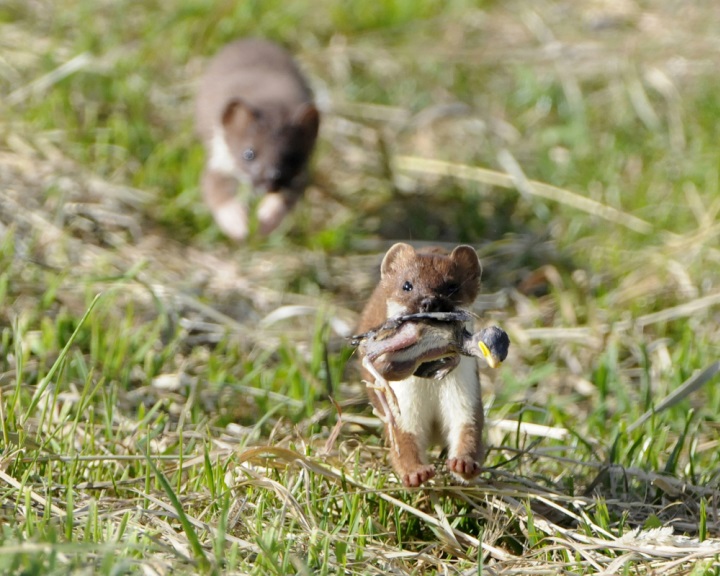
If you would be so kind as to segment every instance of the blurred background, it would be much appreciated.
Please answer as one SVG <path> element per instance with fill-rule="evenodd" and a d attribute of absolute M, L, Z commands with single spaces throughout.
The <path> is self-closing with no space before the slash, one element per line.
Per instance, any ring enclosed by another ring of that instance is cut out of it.
<path fill-rule="evenodd" d="M 623 486 L 586 463 L 615 464 L 668 474 L 693 484 L 717 486 L 720 397 L 713 374 L 654 418 L 627 429 L 701 369 L 712 367 L 720 352 L 720 90 L 720 3 L 707 1 L 561 0 L 490 2 L 414 0 L 362 1 L 149 1 L 1 0 L 0 16 L 0 382 L 7 392 L 20 381 L 16 359 L 24 359 L 23 384 L 40 384 L 72 335 L 77 351 L 67 359 L 57 389 L 71 392 L 100 381 L 125 419 L 147 425 L 144 411 L 158 405 L 166 416 L 166 446 L 176 447 L 176 430 L 192 424 L 211 440 L 227 434 L 269 444 L 299 432 L 312 445 L 325 442 L 337 415 L 328 397 L 338 398 L 347 413 L 369 414 L 345 338 L 376 282 L 381 255 L 394 241 L 475 246 L 483 262 L 483 291 L 475 307 L 481 323 L 498 322 L 512 337 L 511 356 L 499 372 L 482 374 L 490 420 L 511 425 L 489 426 L 489 464 L 571 492 L 575 482 L 648 503 L 646 479 Z M 200 198 L 198 184 L 204 152 L 192 129 L 193 94 L 205 61 L 225 43 L 242 36 L 261 36 L 280 42 L 295 55 L 312 86 L 322 113 L 321 133 L 313 160 L 313 182 L 296 211 L 268 239 L 255 235 L 239 246 L 222 236 Z M 377 428 L 349 419 L 340 438 L 376 437 Z M 522 439 L 516 424 L 522 420 L 557 430 Z M 541 443 L 527 469 L 514 456 Z M 81 317 L 98 291 L 106 294 L 83 324 Z M 35 417 L 31 388 L 18 400 Z M 542 460 L 541 450 L 565 455 L 573 461 Z M 699 509 L 697 493 L 685 505 L 691 520 Z M 100 411 L 104 403 L 95 396 L 87 401 Z M 70 402 L 70 414 L 89 404 Z M 637 509 L 637 526 L 648 514 Z"/>

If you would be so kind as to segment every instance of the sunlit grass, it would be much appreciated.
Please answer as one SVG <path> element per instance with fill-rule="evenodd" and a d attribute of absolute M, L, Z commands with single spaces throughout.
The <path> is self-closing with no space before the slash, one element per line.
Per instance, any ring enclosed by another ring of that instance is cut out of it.
<path fill-rule="evenodd" d="M 559 3 L 533 7 L 464 2 L 224 2 L 7 2 L 0 7 L 0 495 L 0 573 L 94 573 L 407 574 L 523 571 L 716 574 L 719 530 L 716 514 L 720 396 L 716 377 L 667 408 L 667 397 L 719 359 L 718 276 L 719 101 L 713 70 L 691 50 L 715 15 L 689 13 L 670 54 L 629 15 L 611 15 L 608 31 L 587 24 L 596 16 L 578 8 L 558 20 Z M 511 356 L 499 372 L 483 374 L 489 453 L 479 485 L 455 487 L 442 472 L 426 490 L 404 491 L 395 481 L 344 336 L 372 288 L 381 252 L 394 240 L 474 244 L 482 254 L 484 291 L 477 311 L 507 329 L 513 341 Z M 192 132 L 192 93 L 205 57 L 238 35 L 273 37 L 297 53 L 325 112 L 314 166 L 315 184 L 278 233 L 237 247 L 219 234 L 196 190 L 204 155 Z M 655 553 L 652 529 L 672 528 L 666 557 Z M 659 25 L 680 26 L 661 5 L 644 8 Z M 644 34 L 630 55 L 621 50 L 626 34 Z M 678 52 L 690 63 L 684 74 L 666 63 Z M 557 187 L 552 200 L 532 189 L 532 181 Z M 590 198 L 595 208 L 580 209 L 567 198 Z M 684 560 L 686 544 L 698 552 L 694 568 Z M 457 167 L 449 173 L 438 169 L 438 160 Z"/>

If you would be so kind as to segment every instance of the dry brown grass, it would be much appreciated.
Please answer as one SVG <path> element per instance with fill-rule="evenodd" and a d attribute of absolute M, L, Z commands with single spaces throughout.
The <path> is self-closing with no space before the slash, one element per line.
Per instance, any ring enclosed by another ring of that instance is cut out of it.
<path fill-rule="evenodd" d="M 61 351 L 43 347 L 43 319 L 82 318 L 91 293 L 111 293 L 111 308 L 103 311 L 108 329 L 143 329 L 160 317 L 164 323 L 152 350 L 170 350 L 157 374 L 138 361 L 128 389 L 118 388 L 112 440 L 102 437 L 100 421 L 72 422 L 70 406 L 86 406 L 82 380 L 66 380 L 59 397 L 42 396 L 47 412 L 23 415 L 24 426 L 4 439 L 0 476 L 5 486 L 2 525 L 22 528 L 35 513 L 61 525 L 71 516 L 80 528 L 97 513 L 113 530 L 125 522 L 135 542 L 97 544 L 94 554 L 135 554 L 145 574 L 193 571 L 200 561 L 173 502 L 142 465 L 148 431 L 141 406 L 165 415 L 146 446 L 173 487 L 210 563 L 221 563 L 217 538 L 237 547 L 239 572 L 259 558 L 287 555 L 298 574 L 322 565 L 332 572 L 477 574 L 479 558 L 488 574 L 717 574 L 720 551 L 717 478 L 718 418 L 706 412 L 718 396 L 706 386 L 719 370 L 718 198 L 688 178 L 681 195 L 658 188 L 659 197 L 681 206 L 682 226 L 668 226 L 673 208 L 636 203 L 606 184 L 584 188 L 564 174 L 563 185 L 540 181 L 534 156 L 557 158 L 557 174 L 576 151 L 558 143 L 548 152 L 539 136 L 547 121 L 539 103 L 515 119 L 506 103 L 517 77 L 488 72 L 486 93 L 457 95 L 441 80 L 422 107 L 408 95 L 388 103 L 362 100 L 363 83 L 391 83 L 404 74 L 428 76 L 416 62 L 442 69 L 471 61 L 476 68 L 521 67 L 564 102 L 570 116 L 593 127 L 603 113 L 632 118 L 688 164 L 697 144 L 690 103 L 705 82 L 715 81 L 720 5 L 597 1 L 501 5 L 420 24 L 397 45 L 387 30 L 336 38 L 318 50 L 309 43 L 301 55 L 326 109 L 315 183 L 285 235 L 239 248 L 195 228 L 209 221 L 202 208 L 186 208 L 196 220 L 176 233 L 157 201 L 168 202 L 167 191 L 133 182 L 136 158 L 114 169 L 78 160 L 76 135 L 43 128 L 29 111 L 74 73 L 111 69 L 123 46 L 102 56 L 72 52 L 70 41 L 47 37 L 27 20 L 2 24 L 0 59 L 0 238 L 12 243 L 0 306 L 0 319 L 28 351 L 23 370 L 8 359 L 0 377 L 4 411 L 21 375 L 37 384 Z M 406 493 L 391 476 L 353 366 L 339 383 L 311 367 L 320 330 L 326 355 L 337 363 L 364 299 L 373 287 L 379 254 L 395 239 L 453 244 L 463 239 L 452 214 L 476 207 L 478 221 L 505 222 L 477 244 L 484 263 L 486 286 L 475 311 L 503 325 L 514 343 L 503 374 L 482 373 L 490 415 L 488 468 L 477 484 L 459 488 L 440 479 L 428 490 Z M 243 362 L 263 371 L 291 365 L 312 388 L 313 415 L 302 414 L 308 399 L 286 390 L 261 390 L 262 381 Z M 175 104 L 186 115 L 191 86 L 178 71 L 167 74 L 181 95 L 175 100 L 155 91 L 161 135 L 173 131 L 165 122 Z M 201 480 L 210 461 L 233 497 L 222 528 L 217 495 Z M 349 540 L 349 551 L 358 548 L 359 533 L 346 522 L 354 505 L 369 529 L 362 534 L 364 557 L 344 563 L 337 544 Z M 629 183 L 642 178 L 651 154 L 633 150 L 619 163 Z M 5 538 L 2 556 L 52 551 L 53 543 Z M 72 501 L 62 496 L 71 464 L 92 480 L 76 480 Z M 64 479 L 48 487 L 39 466 L 47 465 Z M 700 414 L 687 439 L 682 427 L 689 408 Z M 263 531 L 278 535 L 281 551 L 264 549 Z M 212 387 L 208 376 L 214 363 L 229 385 Z M 58 441 L 52 448 L 28 440 L 51 432 Z M 97 453 L 78 457 L 74 452 L 92 437 Z M 429 207 L 415 222 L 408 206 L 419 200 Z M 60 566 L 71 566 L 75 549 L 60 549 Z M 318 542 L 329 543 L 313 564 L 310 559 Z M 45 73 L 44 57 L 60 63 Z M 338 404 L 326 400 L 328 384 Z"/>

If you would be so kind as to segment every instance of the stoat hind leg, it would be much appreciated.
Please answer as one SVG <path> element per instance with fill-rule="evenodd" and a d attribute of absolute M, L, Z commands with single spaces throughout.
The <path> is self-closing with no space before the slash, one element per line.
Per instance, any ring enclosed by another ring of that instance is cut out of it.
<path fill-rule="evenodd" d="M 469 366 L 465 360 L 456 372 L 447 377 L 449 378 L 457 377 L 458 385 L 454 393 L 444 396 L 442 404 L 445 438 L 448 449 L 448 458 L 446 464 L 449 471 L 462 482 L 468 481 L 479 474 L 485 455 L 485 446 L 483 442 L 484 412 L 477 375 L 477 365 Z"/>

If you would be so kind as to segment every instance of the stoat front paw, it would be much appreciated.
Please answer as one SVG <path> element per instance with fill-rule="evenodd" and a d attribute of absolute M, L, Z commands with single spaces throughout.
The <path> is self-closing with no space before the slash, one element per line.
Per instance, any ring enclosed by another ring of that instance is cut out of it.
<path fill-rule="evenodd" d="M 416 469 L 409 473 L 403 475 L 402 481 L 405 487 L 419 487 L 420 485 L 434 477 L 436 472 L 434 466 L 430 465 L 425 465 Z"/>
<path fill-rule="evenodd" d="M 479 474 L 481 469 L 479 463 L 472 458 L 467 456 L 462 457 L 457 457 L 449 458 L 446 463 L 448 470 L 459 477 L 464 480 L 470 480 Z"/>
<path fill-rule="evenodd" d="M 264 235 L 268 235 L 279 226 L 282 221 L 289 211 L 287 203 L 281 193 L 275 193 L 271 192 L 266 194 L 261 201 L 258 207 L 257 212 L 260 233 Z"/>
<path fill-rule="evenodd" d="M 222 204 L 213 211 L 216 222 L 222 231 L 228 236 L 234 240 L 239 241 L 244 241 L 248 235 L 248 225 L 246 208 L 239 200 L 233 199 Z"/>

